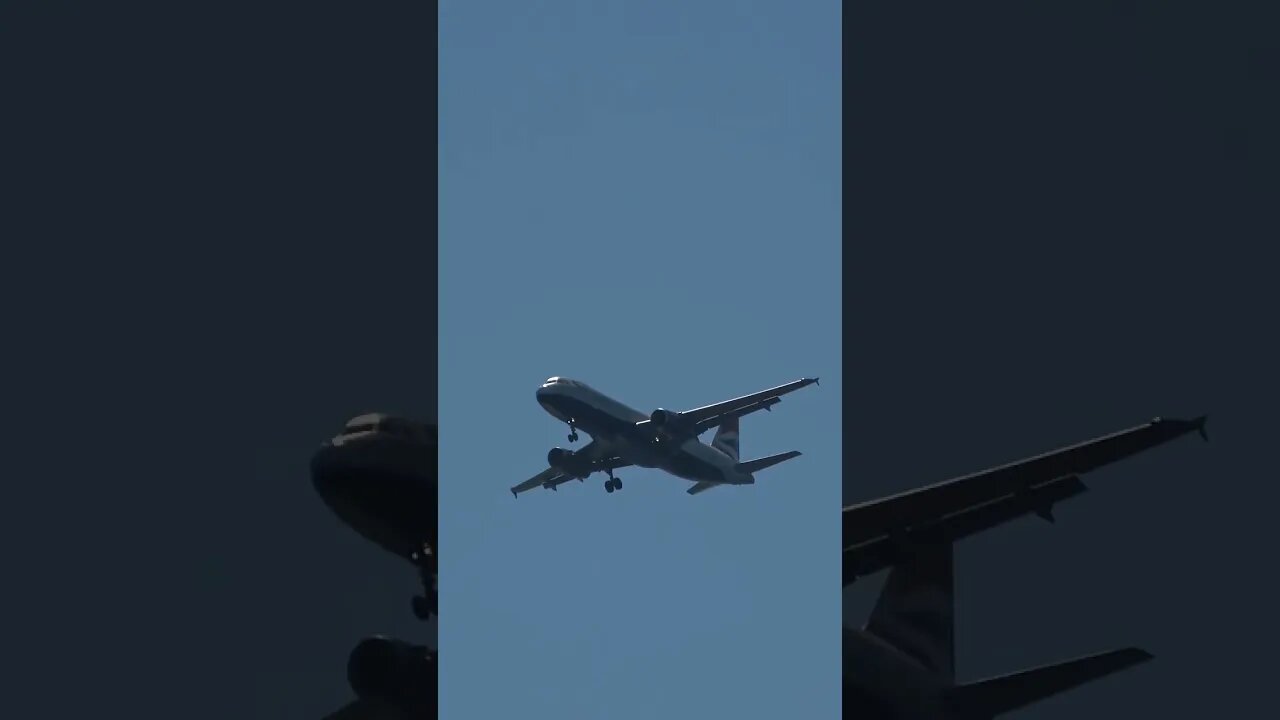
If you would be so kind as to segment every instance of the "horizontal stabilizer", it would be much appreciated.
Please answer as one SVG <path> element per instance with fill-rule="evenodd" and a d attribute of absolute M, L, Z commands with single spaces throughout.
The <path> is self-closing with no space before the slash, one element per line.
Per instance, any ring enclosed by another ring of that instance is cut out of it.
<path fill-rule="evenodd" d="M 974 717 L 991 717 L 1012 711 L 1152 659 L 1152 655 L 1140 648 L 1125 648 L 957 686 L 948 691 L 947 702 L 955 711 Z"/>
<path fill-rule="evenodd" d="M 754 473 L 773 466 L 785 461 L 801 455 L 800 451 L 791 451 L 783 453 L 739 463 L 734 467 L 737 471 L 745 473 Z"/>

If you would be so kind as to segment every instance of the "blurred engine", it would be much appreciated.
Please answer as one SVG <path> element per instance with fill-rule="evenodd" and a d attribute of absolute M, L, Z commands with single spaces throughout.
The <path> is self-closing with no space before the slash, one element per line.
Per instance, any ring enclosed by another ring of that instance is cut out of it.
<path fill-rule="evenodd" d="M 387 700 L 415 716 L 428 707 L 434 713 L 437 694 L 437 674 L 436 653 L 429 648 L 382 636 L 374 636 L 363 640 L 351 651 L 348 664 L 348 681 L 358 698 Z"/>

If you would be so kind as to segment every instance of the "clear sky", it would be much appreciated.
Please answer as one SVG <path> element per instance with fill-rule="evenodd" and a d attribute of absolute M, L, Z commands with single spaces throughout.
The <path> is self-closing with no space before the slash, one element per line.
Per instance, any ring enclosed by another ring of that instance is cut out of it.
<path fill-rule="evenodd" d="M 839 560 L 841 376 L 841 102 L 839 2 L 442 2 L 440 13 L 439 128 L 441 527 L 440 717 L 459 718 L 835 717 L 840 704 Z M 549 448 L 568 445 L 566 428 L 535 404 L 534 390 L 552 374 L 578 378 L 645 413 L 657 407 L 687 409 L 810 375 L 823 380 L 788 397 L 773 411 L 744 419 L 741 446 L 744 460 L 797 448 L 805 455 L 759 474 L 757 486 L 686 495 L 687 482 L 652 470 L 625 469 L 622 493 L 606 494 L 600 476 L 513 499 L 507 488 L 544 469 Z"/>

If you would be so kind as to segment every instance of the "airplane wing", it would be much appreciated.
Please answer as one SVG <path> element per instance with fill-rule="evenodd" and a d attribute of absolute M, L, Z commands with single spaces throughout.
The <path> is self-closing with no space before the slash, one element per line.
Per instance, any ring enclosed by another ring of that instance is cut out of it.
<path fill-rule="evenodd" d="M 708 417 L 695 424 L 695 434 L 700 435 L 713 428 L 719 427 L 732 418 L 738 418 L 762 410 L 768 410 L 781 401 L 780 397 L 774 396 L 740 408 Z"/>
<path fill-rule="evenodd" d="M 549 467 L 533 477 L 511 488 L 512 495 L 517 497 L 521 493 L 540 487 L 555 490 L 559 485 L 574 479 L 572 475 L 567 475 L 552 467 Z M 591 471 L 617 470 L 632 465 L 619 457 L 610 455 L 602 457 L 602 445 L 594 440 L 575 454 L 589 460 Z"/>
<path fill-rule="evenodd" d="M 700 481 L 691 486 L 686 492 L 691 495 L 695 495 L 723 484 L 724 483 L 716 483 L 704 481 Z"/>
<path fill-rule="evenodd" d="M 995 527 L 1031 513 L 1036 513 L 1049 522 L 1054 522 L 1052 511 L 1055 504 L 1084 493 L 1088 489 L 1078 477 L 1070 476 L 1036 486 L 1025 492 L 1011 494 L 1003 498 L 974 506 L 917 526 L 896 535 L 888 534 L 847 547 L 842 551 L 843 583 L 846 587 L 858 578 L 898 564 L 908 557 L 912 547 L 918 544 L 951 543 Z"/>
<path fill-rule="evenodd" d="M 843 511 L 843 547 L 848 548 L 893 532 L 901 532 L 922 524 L 928 524 L 965 509 L 1017 494 L 1026 493 L 1047 482 L 1085 473 L 1163 444 L 1196 430 L 1207 439 L 1204 428 L 1207 417 L 1202 416 L 1191 420 L 1165 419 L 1157 418 L 1149 423 L 998 467 L 896 495 L 846 507 Z"/>
<path fill-rule="evenodd" d="M 719 424 L 706 425 L 710 421 L 723 420 L 730 417 L 743 415 L 770 407 L 780 401 L 781 396 L 818 382 L 818 378 L 804 378 L 777 387 L 686 411 L 680 413 L 681 419 L 692 425 L 700 426 L 702 432 Z"/>
<path fill-rule="evenodd" d="M 542 486 L 553 488 L 560 483 L 571 479 L 561 473 L 557 470 L 549 467 L 528 480 L 512 487 L 511 491 L 516 497 L 520 493 Z"/>

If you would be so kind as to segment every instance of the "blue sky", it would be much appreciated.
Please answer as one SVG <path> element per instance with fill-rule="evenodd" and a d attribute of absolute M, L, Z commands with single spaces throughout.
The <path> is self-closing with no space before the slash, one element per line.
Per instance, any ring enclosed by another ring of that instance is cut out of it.
<path fill-rule="evenodd" d="M 462 2 L 442 0 L 440 9 L 439 172 L 441 507 L 441 718 L 553 718 L 834 717 L 840 701 L 838 516 L 841 499 L 840 3 L 836 2 Z M 549 448 L 568 445 L 566 428 L 536 405 L 533 391 L 552 374 L 577 378 L 640 410 L 692 408 L 809 375 L 823 381 L 742 422 L 743 459 L 796 449 L 804 456 L 758 474 L 758 485 L 687 496 L 687 482 L 651 470 L 625 469 L 622 493 L 606 494 L 601 476 L 513 499 L 507 488 L 544 469 Z"/>

